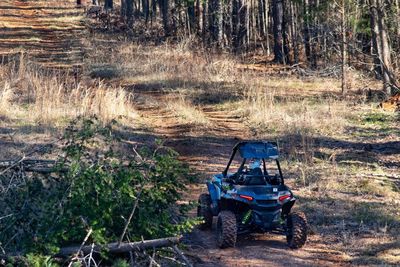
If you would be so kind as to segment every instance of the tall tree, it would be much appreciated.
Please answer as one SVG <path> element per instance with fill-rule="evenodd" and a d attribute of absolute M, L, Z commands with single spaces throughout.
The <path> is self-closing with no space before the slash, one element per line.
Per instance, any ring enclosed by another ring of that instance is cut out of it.
<path fill-rule="evenodd" d="M 311 62 L 311 48 L 310 26 L 310 22 L 311 18 L 309 10 L 310 8 L 309 4 L 309 0 L 304 0 L 303 5 L 303 22 L 304 26 L 303 27 L 304 42 L 304 46 L 306 58 L 308 62 Z"/>
<path fill-rule="evenodd" d="M 392 89 L 395 85 L 395 82 L 393 76 L 389 42 L 387 34 L 387 27 L 385 21 L 385 6 L 382 0 L 369 0 L 372 33 L 373 49 L 373 54 L 376 63 L 379 67 L 380 74 L 383 82 L 383 89 L 388 95 L 392 95 Z"/>
<path fill-rule="evenodd" d="M 285 64 L 289 64 L 289 49 L 287 40 L 286 22 L 284 16 L 284 0 L 273 0 L 272 4 L 273 10 L 273 24 L 274 46 L 274 57 L 275 55 L 274 61 Z"/>
<path fill-rule="evenodd" d="M 208 10 L 209 14 L 209 23 L 210 41 L 211 41 L 213 45 L 220 46 L 222 45 L 222 37 L 223 31 L 222 27 L 223 23 L 222 8 L 221 0 L 209 0 Z"/>
<path fill-rule="evenodd" d="M 125 19 L 127 10 L 127 0 L 121 0 L 120 12 L 120 16 L 124 19 Z"/>
<path fill-rule="evenodd" d="M 293 1 L 289 2 L 290 20 L 290 36 L 292 41 L 293 59 L 294 62 L 297 63 L 299 62 L 299 56 L 297 38 L 298 40 L 297 27 L 297 18 L 295 10 L 296 4 L 296 2 L 291 2 Z"/>
<path fill-rule="evenodd" d="M 113 0 L 105 0 L 104 8 L 108 10 L 109 9 L 113 9 Z"/>
<path fill-rule="evenodd" d="M 132 27 L 133 23 L 133 0 L 126 0 L 126 21 L 129 26 Z"/>
<path fill-rule="evenodd" d="M 195 2 L 194 0 L 188 0 L 187 3 L 187 9 L 188 21 L 187 26 L 188 24 L 188 30 L 189 34 L 191 34 L 195 32 L 197 25 L 196 21 Z"/>
<path fill-rule="evenodd" d="M 169 36 L 170 35 L 169 18 L 169 0 L 159 0 L 160 9 L 162 17 L 162 20 L 164 31 L 165 36 Z"/>
<path fill-rule="evenodd" d="M 232 43 L 233 49 L 235 53 L 240 52 L 243 48 L 245 44 L 246 40 L 247 33 L 246 20 L 248 10 L 244 0 L 232 0 L 233 5 L 232 10 Z"/>
<path fill-rule="evenodd" d="M 346 75 L 347 69 L 347 48 L 346 27 L 346 11 L 345 0 L 342 0 L 341 7 L 341 29 L 342 41 L 341 46 L 342 66 L 342 86 L 341 84 L 342 90 L 342 94 L 346 94 L 347 90 L 347 79 Z"/>

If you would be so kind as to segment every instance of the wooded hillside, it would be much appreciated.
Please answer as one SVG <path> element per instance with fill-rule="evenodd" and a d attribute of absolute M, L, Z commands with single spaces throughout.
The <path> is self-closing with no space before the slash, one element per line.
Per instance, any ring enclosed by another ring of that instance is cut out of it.
<path fill-rule="evenodd" d="M 182 38 L 194 37 L 206 47 L 236 53 L 256 52 L 268 56 L 272 55 L 275 62 L 287 65 L 301 64 L 313 69 L 335 65 L 340 67 L 343 75 L 342 92 L 346 93 L 348 89 L 346 73 L 350 67 L 369 71 L 383 82 L 383 90 L 389 95 L 395 93 L 398 88 L 395 74 L 399 69 L 400 35 L 400 4 L 398 0 L 328 0 L 324 1 L 316 0 L 229 0 L 225 1 L 215 0 L 120 0 L 122 1 L 106 0 L 103 7 L 107 10 L 119 5 L 121 17 L 131 28 L 140 25 L 146 29 L 151 27 L 159 19 L 162 23 L 164 36 Z"/>

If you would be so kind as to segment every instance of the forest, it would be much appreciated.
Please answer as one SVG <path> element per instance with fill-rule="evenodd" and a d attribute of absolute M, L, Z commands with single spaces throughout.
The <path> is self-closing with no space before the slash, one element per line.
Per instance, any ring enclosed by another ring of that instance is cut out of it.
<path fill-rule="evenodd" d="M 341 67 L 342 77 L 342 93 L 346 93 L 348 87 L 346 73 L 350 67 L 368 71 L 383 82 L 384 90 L 389 96 L 397 92 L 395 73 L 398 67 L 400 16 L 399 1 L 287 1 L 269 1 L 265 0 L 253 1 L 167 1 L 141 1 L 127 0 L 121 2 L 120 11 L 121 17 L 131 28 L 135 22 L 143 24 L 145 28 L 150 27 L 157 18 L 161 19 L 164 37 L 187 38 L 193 36 L 205 47 L 238 54 L 242 53 L 257 52 L 267 56 L 273 55 L 273 61 L 286 65 L 295 65 L 302 64 L 312 69 L 325 68 L 335 64 Z M 105 1 L 104 9 L 113 8 L 113 1 Z"/>
<path fill-rule="evenodd" d="M 45 0 L 5 0 L 0 3 L 0 266 L 7 266 L 291 266 L 398 266 L 400 262 L 400 201 L 400 0 Z"/>

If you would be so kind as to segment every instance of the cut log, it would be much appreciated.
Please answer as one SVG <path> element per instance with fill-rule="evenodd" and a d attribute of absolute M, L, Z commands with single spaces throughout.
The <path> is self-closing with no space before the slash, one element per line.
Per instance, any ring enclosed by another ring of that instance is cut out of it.
<path fill-rule="evenodd" d="M 69 169 L 65 168 L 60 169 L 55 167 L 56 161 L 54 160 L 29 159 L 22 158 L 21 159 L 17 161 L 13 160 L 4 160 L 0 161 L 0 169 L 6 168 L 5 169 L 2 173 L 2 174 L 6 171 L 13 169 L 19 169 L 21 164 L 22 165 L 25 172 L 33 172 L 45 174 L 48 174 L 56 172 L 67 172 L 68 170 Z"/>
<path fill-rule="evenodd" d="M 144 249 L 165 247 L 169 246 L 173 246 L 179 243 L 181 239 L 181 235 L 177 237 L 171 237 L 151 240 L 147 240 L 136 242 L 124 242 L 120 244 L 116 242 L 104 245 L 95 245 L 94 251 L 100 251 L 104 249 L 113 254 L 118 254 L 125 253 L 136 250 L 140 250 Z M 76 254 L 79 250 L 81 246 L 72 246 L 68 247 L 61 248 L 59 252 L 56 256 L 61 257 L 67 257 L 71 255 Z M 92 245 L 88 245 L 81 248 L 81 252 L 85 255 L 90 253 L 92 249 Z"/>

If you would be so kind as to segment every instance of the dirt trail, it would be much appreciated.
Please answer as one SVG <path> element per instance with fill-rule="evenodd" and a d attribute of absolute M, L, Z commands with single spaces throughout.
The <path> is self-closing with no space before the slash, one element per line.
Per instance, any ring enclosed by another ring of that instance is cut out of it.
<path fill-rule="evenodd" d="M 230 154 L 232 146 L 240 140 L 250 139 L 251 135 L 245 125 L 239 119 L 212 106 L 203 106 L 203 112 L 212 123 L 212 127 L 205 129 L 188 125 L 182 125 L 176 117 L 163 105 L 171 96 L 160 92 L 147 92 L 135 91 L 138 102 L 138 111 L 146 120 L 151 122 L 153 136 L 165 138 L 167 145 L 171 146 L 179 152 L 182 159 L 202 174 L 200 178 L 205 179 L 212 173 L 223 170 Z M 347 266 L 342 253 L 331 249 L 322 243 L 322 237 L 317 235 L 311 235 L 305 247 L 299 250 L 289 250 L 284 236 L 268 235 L 257 234 L 239 238 L 236 248 L 222 250 L 217 247 L 214 236 L 215 226 L 215 220 L 213 230 L 209 231 L 196 230 L 185 237 L 185 241 L 188 245 L 188 253 L 196 263 L 195 266 Z M 191 193 L 188 197 L 193 200 L 197 199 L 198 195 L 206 190 L 204 184 L 198 184 L 191 187 Z"/>
<path fill-rule="evenodd" d="M 26 1 L 20 0 L 3 0 L 0 4 L 0 60 L 2 62 L 15 59 L 20 57 L 22 53 L 29 59 L 43 67 L 58 68 L 75 68 L 80 67 L 83 63 L 84 51 L 81 39 L 84 33 L 85 28 L 82 21 L 83 9 L 76 7 L 76 1 L 70 0 L 60 2 L 55 0 Z"/>
<path fill-rule="evenodd" d="M 40 1 L 6 0 L 0 3 L 0 58 L 6 59 L 25 51 L 27 56 L 35 62 L 45 67 L 80 67 L 83 63 L 84 51 L 81 39 L 85 33 L 82 21 L 82 9 L 76 8 L 75 1 Z M 201 174 L 204 181 L 210 174 L 223 169 L 229 157 L 232 146 L 240 140 L 252 138 L 251 134 L 246 126 L 234 114 L 230 114 L 211 105 L 204 105 L 201 110 L 212 125 L 205 127 L 191 125 L 180 122 L 164 104 L 174 96 L 158 91 L 147 91 L 135 90 L 138 112 L 146 119 L 149 129 L 142 130 L 143 139 L 154 138 L 162 138 L 166 141 L 166 145 L 170 146 L 180 153 L 181 158 Z M 342 253 L 331 250 L 321 241 L 322 237 L 317 235 L 311 235 L 305 248 L 295 251 L 288 249 L 284 237 L 271 235 L 252 235 L 244 238 L 240 238 L 235 248 L 221 250 L 217 248 L 213 231 L 202 231 L 196 230 L 185 237 L 185 242 L 188 246 L 188 253 L 198 266 L 345 266 Z M 206 190 L 202 183 L 197 185 L 192 185 L 188 198 L 195 200 L 201 192 Z"/>

